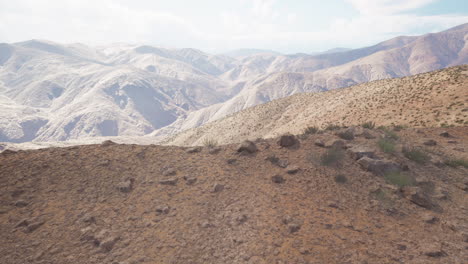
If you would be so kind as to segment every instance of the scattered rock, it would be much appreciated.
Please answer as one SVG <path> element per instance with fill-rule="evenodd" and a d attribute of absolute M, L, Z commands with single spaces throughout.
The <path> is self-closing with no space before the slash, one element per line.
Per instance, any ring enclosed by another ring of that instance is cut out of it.
<path fill-rule="evenodd" d="M 436 146 L 437 144 L 437 142 L 436 141 L 431 139 L 432 140 L 428 140 L 423 143 L 424 145 L 429 146 Z"/>
<path fill-rule="evenodd" d="M 211 154 L 216 154 L 220 152 L 221 150 L 221 148 L 219 147 L 211 147 L 209 148 L 208 149 L 208 153 Z"/>
<path fill-rule="evenodd" d="M 371 157 L 364 156 L 357 161 L 364 169 L 373 173 L 377 175 L 384 175 L 387 173 L 400 171 L 401 169 L 399 165 L 391 161 L 382 160 L 378 160 L 370 158 Z"/>
<path fill-rule="evenodd" d="M 332 141 L 328 141 L 325 145 L 326 148 L 330 148 L 345 149 L 346 147 L 346 143 L 342 140 L 330 140 Z"/>
<path fill-rule="evenodd" d="M 236 219 L 235 219 L 238 224 L 242 224 L 246 222 L 248 219 L 247 215 L 246 214 L 242 214 L 242 215 L 236 217 Z"/>
<path fill-rule="evenodd" d="M 28 219 L 23 219 L 19 221 L 15 226 L 15 228 L 17 228 L 27 226 L 29 225 L 29 223 Z"/>
<path fill-rule="evenodd" d="M 320 139 L 316 139 L 314 143 L 315 145 L 321 147 L 325 147 L 325 145 L 324 141 Z"/>
<path fill-rule="evenodd" d="M 159 180 L 159 184 L 164 185 L 176 185 L 178 181 L 178 179 L 176 178 L 167 178 L 169 179 L 165 179 Z"/>
<path fill-rule="evenodd" d="M 167 168 L 163 170 L 162 173 L 163 176 L 171 176 L 176 175 L 176 170 L 173 168 Z"/>
<path fill-rule="evenodd" d="M 423 215 L 422 218 L 423 221 L 430 224 L 434 224 L 435 222 L 439 221 L 439 219 L 433 215 L 427 213 Z"/>
<path fill-rule="evenodd" d="M 130 192 L 133 188 L 133 179 L 129 179 L 127 180 L 122 182 L 117 185 L 118 190 L 124 193 L 126 193 Z"/>
<path fill-rule="evenodd" d="M 26 207 L 29 203 L 26 201 L 22 200 L 18 200 L 14 202 L 14 206 L 19 207 Z"/>
<path fill-rule="evenodd" d="M 429 210 L 440 211 L 441 209 L 439 205 L 433 201 L 432 201 L 430 197 L 422 192 L 423 191 L 418 190 L 417 192 L 411 195 L 410 194 L 409 200 L 415 204 Z"/>
<path fill-rule="evenodd" d="M 102 142 L 101 145 L 102 146 L 108 146 L 114 145 L 118 144 L 110 140 L 106 140 Z"/>
<path fill-rule="evenodd" d="M 351 154 L 352 157 L 356 160 L 358 160 L 362 158 L 363 157 L 368 157 L 374 159 L 378 159 L 376 155 L 375 156 L 375 151 L 367 147 L 363 146 L 354 146 L 348 149 L 348 150 Z"/>
<path fill-rule="evenodd" d="M 111 237 L 104 238 L 99 244 L 100 249 L 104 252 L 110 252 L 113 248 L 116 243 L 119 239 L 119 237 L 115 236 L 109 236 Z"/>
<path fill-rule="evenodd" d="M 289 233 L 295 233 L 299 231 L 301 227 L 301 225 L 297 223 L 289 223 L 288 225 L 288 229 Z"/>
<path fill-rule="evenodd" d="M 186 179 L 186 184 L 189 185 L 193 185 L 197 180 L 197 178 L 195 177 L 190 177 L 184 176 L 185 181 Z"/>
<path fill-rule="evenodd" d="M 278 141 L 278 145 L 282 147 L 291 147 L 295 146 L 299 144 L 299 140 L 294 135 L 290 134 L 284 134 L 286 135 L 282 135 Z"/>
<path fill-rule="evenodd" d="M 247 153 L 251 154 L 257 152 L 258 150 L 258 149 L 254 142 L 248 140 L 244 140 L 239 146 L 237 150 L 237 152 L 242 153 Z"/>
<path fill-rule="evenodd" d="M 200 147 L 193 147 L 189 148 L 185 151 L 188 153 L 196 153 L 201 152 L 202 148 Z"/>
<path fill-rule="evenodd" d="M 285 178 L 284 180 L 283 176 L 279 175 L 273 175 L 275 176 L 271 176 L 273 177 L 271 178 L 274 183 L 280 184 L 285 182 Z"/>
<path fill-rule="evenodd" d="M 170 210 L 171 209 L 167 206 L 160 206 L 156 208 L 156 212 L 159 214 L 168 214 Z"/>
<path fill-rule="evenodd" d="M 40 220 L 33 222 L 28 224 L 26 227 L 25 231 L 26 233 L 30 233 L 36 230 L 45 223 L 44 221 Z"/>
<path fill-rule="evenodd" d="M 348 129 L 345 130 L 337 133 L 336 135 L 341 138 L 345 140 L 353 140 L 355 137 L 353 131 Z"/>
<path fill-rule="evenodd" d="M 375 139 L 376 137 L 374 134 L 367 130 L 365 130 L 362 134 L 363 137 L 367 139 Z"/>
<path fill-rule="evenodd" d="M 216 182 L 213 186 L 212 191 L 214 193 L 220 192 L 224 190 L 224 185 L 217 183 Z"/>
<path fill-rule="evenodd" d="M 300 168 L 297 166 L 293 166 L 289 165 L 286 169 L 286 172 L 289 174 L 297 174 L 295 173 L 299 172 Z"/>
<path fill-rule="evenodd" d="M 397 247 L 397 249 L 403 251 L 407 249 L 407 246 L 402 244 L 398 244 Z"/>
<path fill-rule="evenodd" d="M 89 224 L 95 223 L 96 221 L 95 217 L 92 215 L 87 213 L 87 214 L 84 215 L 81 219 L 82 222 Z"/>
<path fill-rule="evenodd" d="M 443 132 L 439 134 L 441 137 L 446 137 L 447 138 L 452 136 L 446 131 Z"/>
<path fill-rule="evenodd" d="M 458 141 L 454 140 L 450 140 L 448 141 L 447 142 L 447 143 L 452 144 L 458 144 Z"/>
<path fill-rule="evenodd" d="M 231 164 L 231 165 L 236 163 L 237 161 L 237 159 L 228 159 L 227 162 L 227 164 Z"/>
<path fill-rule="evenodd" d="M 440 245 L 437 245 L 433 244 L 431 245 L 427 245 L 423 248 L 425 249 L 424 255 L 425 255 L 432 258 L 437 258 L 449 256 L 448 255 L 444 250 L 442 250 Z"/>

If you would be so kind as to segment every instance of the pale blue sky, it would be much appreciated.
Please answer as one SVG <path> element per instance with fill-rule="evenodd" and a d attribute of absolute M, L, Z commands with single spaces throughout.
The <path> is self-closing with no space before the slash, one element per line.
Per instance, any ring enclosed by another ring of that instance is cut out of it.
<path fill-rule="evenodd" d="M 79 42 L 94 45 L 108 44 L 114 42 L 137 43 L 176 48 L 187 47 L 197 48 L 210 52 L 220 52 L 241 48 L 254 48 L 275 50 L 286 53 L 321 51 L 336 47 L 356 48 L 370 45 L 400 35 L 416 35 L 439 31 L 468 22 L 468 2 L 464 0 L 293 0 L 240 0 L 236 1 L 208 0 L 165 0 L 14 0 L 0 0 L 0 42 L 15 42 L 31 39 L 44 39 L 65 43 Z"/>

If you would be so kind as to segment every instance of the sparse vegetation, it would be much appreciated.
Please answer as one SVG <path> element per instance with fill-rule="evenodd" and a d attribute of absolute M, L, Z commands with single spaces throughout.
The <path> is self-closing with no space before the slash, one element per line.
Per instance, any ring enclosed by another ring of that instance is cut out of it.
<path fill-rule="evenodd" d="M 312 134 L 316 134 L 319 130 L 317 127 L 313 126 L 310 126 L 305 129 L 303 134 L 308 135 Z"/>
<path fill-rule="evenodd" d="M 404 156 L 409 159 L 418 163 L 423 164 L 429 161 L 430 160 L 430 156 L 428 154 L 421 150 L 417 148 L 404 148 L 403 151 Z"/>
<path fill-rule="evenodd" d="M 332 124 L 330 124 L 326 126 L 324 130 L 328 131 L 332 131 L 341 129 L 342 127 L 338 125 Z"/>
<path fill-rule="evenodd" d="M 347 182 L 347 180 L 346 176 L 345 176 L 341 174 L 337 175 L 335 177 L 335 182 L 343 184 Z"/>
<path fill-rule="evenodd" d="M 321 156 L 321 164 L 327 166 L 338 166 L 345 155 L 344 151 L 341 148 L 333 147 L 329 149 Z"/>
<path fill-rule="evenodd" d="M 386 153 L 391 153 L 395 152 L 395 144 L 394 140 L 387 138 L 381 138 L 377 143 L 381 150 Z"/>
<path fill-rule="evenodd" d="M 460 166 L 466 168 L 468 168 L 468 161 L 463 159 L 448 159 L 450 160 L 446 160 L 445 163 L 448 166 L 453 167 L 455 168 Z"/>
<path fill-rule="evenodd" d="M 374 129 L 375 127 L 375 122 L 369 121 L 370 122 L 366 122 L 361 125 L 363 128 L 370 129 Z"/>
<path fill-rule="evenodd" d="M 218 141 L 214 139 L 210 138 L 205 138 L 202 143 L 205 147 L 209 147 L 212 148 L 217 146 L 218 145 Z"/>
<path fill-rule="evenodd" d="M 384 178 L 390 183 L 400 187 L 408 186 L 413 185 L 413 181 L 411 177 L 405 173 L 401 172 L 391 172 L 386 174 L 385 174 Z"/>

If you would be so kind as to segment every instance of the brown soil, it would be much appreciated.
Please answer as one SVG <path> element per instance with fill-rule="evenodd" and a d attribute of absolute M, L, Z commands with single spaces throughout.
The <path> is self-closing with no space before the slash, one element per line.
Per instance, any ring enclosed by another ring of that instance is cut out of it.
<path fill-rule="evenodd" d="M 468 258 L 467 249 L 468 236 L 467 213 L 468 168 L 444 166 L 446 159 L 468 159 L 468 127 L 444 129 L 451 135 L 447 138 L 439 135 L 443 129 L 405 129 L 396 133 L 399 137 L 394 154 L 383 153 L 377 147 L 377 142 L 384 132 L 376 129 L 365 132 L 378 138 L 367 139 L 359 135 L 346 143 L 347 147 L 356 146 L 374 148 L 376 156 L 396 163 L 404 169 L 403 173 L 413 180 L 413 186 L 400 188 L 386 181 L 383 177 L 364 170 L 346 149 L 343 158 L 330 165 L 322 165 L 321 156 L 331 149 L 315 145 L 317 138 L 326 142 L 339 139 L 333 132 L 303 136 L 298 145 L 288 148 L 278 146 L 277 139 L 256 141 L 259 151 L 252 154 L 239 154 L 235 145 L 190 150 L 182 147 L 106 144 L 0 153 L 0 256 L 2 264 L 33 263 L 244 263 L 461 263 Z M 402 145 L 421 146 L 432 159 L 423 165 L 405 158 L 401 151 Z M 435 146 L 422 145 L 429 139 L 437 141 Z M 409 196 L 413 191 L 422 195 L 419 200 Z"/>

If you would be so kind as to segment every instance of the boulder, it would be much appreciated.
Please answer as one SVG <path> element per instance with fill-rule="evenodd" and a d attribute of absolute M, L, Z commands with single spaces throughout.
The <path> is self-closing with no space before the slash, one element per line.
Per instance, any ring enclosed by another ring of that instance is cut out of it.
<path fill-rule="evenodd" d="M 299 172 L 300 168 L 297 166 L 293 166 L 289 165 L 288 167 L 287 165 L 286 172 L 289 174 L 297 174 L 295 173 Z"/>
<path fill-rule="evenodd" d="M 110 140 L 106 140 L 102 142 L 101 145 L 102 146 L 108 146 L 114 145 L 118 144 Z"/>
<path fill-rule="evenodd" d="M 320 139 L 316 139 L 314 143 L 315 145 L 321 147 L 325 147 L 325 143 L 324 141 Z"/>
<path fill-rule="evenodd" d="M 364 156 L 358 160 L 358 164 L 360 164 L 362 168 L 373 173 L 377 175 L 385 175 L 386 173 L 397 172 L 401 170 L 400 166 L 397 164 L 391 161 L 374 159 L 366 156 Z"/>
<path fill-rule="evenodd" d="M 291 147 L 295 146 L 299 144 L 299 140 L 294 135 L 290 134 L 287 134 L 283 135 L 279 138 L 278 143 L 279 146 L 288 148 Z"/>
<path fill-rule="evenodd" d="M 202 148 L 200 147 L 193 147 L 189 148 L 185 151 L 188 153 L 196 153 L 201 152 Z"/>
<path fill-rule="evenodd" d="M 159 180 L 159 184 L 164 185 L 176 185 L 178 181 L 178 179 L 176 178 L 169 178 L 165 179 Z"/>
<path fill-rule="evenodd" d="M 220 192 L 224 190 L 224 185 L 217 183 L 216 182 L 213 186 L 212 191 L 214 193 Z"/>
<path fill-rule="evenodd" d="M 349 147 L 348 152 L 350 152 L 352 157 L 356 160 L 358 160 L 362 158 L 363 157 L 368 157 L 374 159 L 378 159 L 376 155 L 375 156 L 375 152 L 373 149 L 363 146 L 354 146 L 350 148 Z"/>
<path fill-rule="evenodd" d="M 448 138 L 452 136 L 446 131 L 443 132 L 439 134 L 441 137 L 445 137 Z"/>
<path fill-rule="evenodd" d="M 284 180 L 283 176 L 279 175 L 273 175 L 275 176 L 271 176 L 273 177 L 271 178 L 274 183 L 280 184 L 285 182 L 285 178 Z"/>
<path fill-rule="evenodd" d="M 431 139 L 432 140 L 428 140 L 423 143 L 424 145 L 429 146 L 433 146 L 437 145 L 437 142 L 436 141 Z"/>
<path fill-rule="evenodd" d="M 237 152 L 242 153 L 250 153 L 248 154 L 254 153 L 258 151 L 258 149 L 254 142 L 247 140 L 246 140 L 242 142 L 237 149 Z"/>

